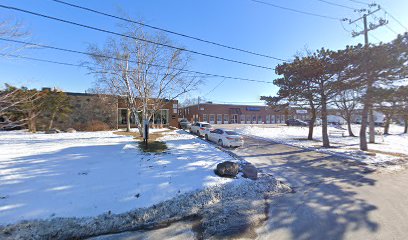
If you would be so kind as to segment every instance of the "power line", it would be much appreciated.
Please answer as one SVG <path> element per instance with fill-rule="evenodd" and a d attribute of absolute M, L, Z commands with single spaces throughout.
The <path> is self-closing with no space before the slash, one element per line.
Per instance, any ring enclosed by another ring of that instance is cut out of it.
<path fill-rule="evenodd" d="M 34 61 L 41 62 L 56 64 L 60 65 L 76 67 L 85 68 L 89 70 L 95 71 L 97 70 L 101 73 L 108 73 L 112 74 L 114 73 L 112 70 L 108 71 L 105 69 L 90 68 L 87 66 L 79 64 L 75 64 L 71 63 L 57 61 L 44 59 L 34 58 L 25 56 L 10 54 L 6 54 L 0 53 L 0 56 L 17 58 Z M 130 72 L 135 72 L 133 71 L 127 71 Z M 197 77 L 199 76 L 195 76 L 193 77 Z"/>
<path fill-rule="evenodd" d="M 381 42 L 381 40 L 372 33 L 370 31 L 369 35 L 378 41 Z M 356 23 L 354 23 L 359 29 L 363 30 L 363 27 L 362 27 Z"/>
<path fill-rule="evenodd" d="M 383 11 L 388 15 L 395 21 L 403 28 L 408 32 L 408 28 L 400 22 L 397 18 L 392 15 L 387 11 L 383 8 Z"/>
<path fill-rule="evenodd" d="M 400 33 L 398 33 L 393 29 L 391 27 L 387 25 L 385 25 L 385 27 L 395 34 L 397 35 Z"/>
<path fill-rule="evenodd" d="M 50 60 L 34 58 L 30 57 L 23 56 L 19 55 L 7 54 L 0 53 L 0 56 L 9 57 L 19 58 L 22 59 L 35 61 L 42 62 L 51 63 L 61 65 L 77 67 L 87 68 L 86 66 L 77 64 L 62 62 Z"/>
<path fill-rule="evenodd" d="M 120 20 L 140 25 L 141 26 L 165 32 L 171 34 L 191 39 L 213 45 L 229 49 L 246 53 L 267 58 L 283 61 L 281 58 L 279 58 L 247 50 L 235 47 L 229 46 L 228 45 L 215 42 L 201 38 L 196 37 L 181 33 L 166 29 L 147 24 L 140 21 L 135 21 L 104 12 L 81 6 L 59 0 L 50 0 L 52 1 L 72 7 L 76 8 L 101 15 Z"/>
<path fill-rule="evenodd" d="M 273 84 L 273 82 L 253 79 L 237 77 L 208 73 L 198 71 L 188 70 L 173 67 L 170 69 L 181 71 L 181 72 L 197 74 L 208 77 L 212 77 L 229 79 L 242 81 L 255 82 Z M 107 58 L 119 60 L 125 60 L 118 58 L 110 57 L 102 55 L 88 53 L 74 50 L 66 49 L 55 47 L 45 45 L 35 44 L 14 40 L 0 38 L 0 40 L 25 44 L 46 48 L 63 51 L 67 52 L 83 54 L 87 55 Z M 75 64 L 41 59 L 26 57 L 17 55 L 5 54 L 0 54 L 2 56 L 10 56 L 30 60 L 45 62 L 58 64 L 63 65 L 81 67 L 87 68 L 86 66 L 82 65 Z M 166 67 L 164 66 L 154 64 L 150 64 L 151 66 L 160 67 Z M 141 63 L 136 61 L 128 61 L 130 62 L 134 62 Z"/>
<path fill-rule="evenodd" d="M 387 11 L 382 7 L 382 10 L 387 14 L 403 28 L 408 32 L 408 28 L 403 24 L 395 17 Z M 356 0 L 349 0 L 349 1 L 365 5 L 370 6 L 375 6 L 378 4 L 374 3 L 370 3 Z"/>
<path fill-rule="evenodd" d="M 358 9 L 344 5 L 328 1 L 324 0 L 316 0 L 330 5 L 331 5 L 344 8 L 347 9 L 351 10 L 355 11 L 353 10 L 358 10 Z"/>
<path fill-rule="evenodd" d="M 224 79 L 222 80 L 212 89 L 203 96 L 206 97 L 207 96 L 220 86 L 220 85 L 226 80 Z"/>
<path fill-rule="evenodd" d="M 387 24 L 386 23 L 385 27 L 392 32 L 397 35 L 400 34 L 398 33 L 392 28 Z M 377 20 L 378 21 L 380 19 L 382 18 L 380 18 L 375 14 L 373 14 L 373 15 L 376 21 Z"/>
<path fill-rule="evenodd" d="M 10 42 L 34 46 L 42 48 L 46 48 L 61 51 L 80 54 L 96 57 L 100 57 L 105 58 L 117 60 L 127 60 L 124 58 L 112 57 L 104 55 L 99 54 L 95 54 L 81 51 L 64 48 L 57 47 L 48 45 L 40 44 L 33 43 L 24 41 L 1 38 L 0 39 L 1 41 L 5 41 Z M 185 72 L 203 75 L 211 77 L 217 77 L 237 80 L 248 81 L 254 82 L 269 83 L 273 84 L 273 82 L 268 81 L 258 80 L 246 78 L 234 77 L 208 73 L 197 71 L 187 70 L 179 68 L 171 67 L 171 69 Z M 164 68 L 168 67 L 156 64 L 148 64 L 151 66 Z M 140 64 L 147 64 L 142 62 L 138 61 L 129 60 L 129 62 Z"/>
<path fill-rule="evenodd" d="M 360 1 L 356 0 L 348 0 L 352 2 L 361 4 L 366 5 L 370 5 L 370 3 Z"/>
<path fill-rule="evenodd" d="M 187 49 L 174 46 L 163 43 L 160 43 L 145 39 L 139 38 L 124 34 L 119 33 L 112 31 L 91 26 L 62 19 L 26 10 L 14 7 L 7 6 L 3 5 L 0 5 L 1 8 L 17 11 L 37 16 L 69 24 L 97 31 L 107 33 L 118 36 L 129 38 L 136 40 L 145 42 L 165 47 L 187 52 L 203 56 L 221 60 L 235 63 L 250 66 L 264 69 L 273 70 L 273 68 L 264 66 L 236 60 L 230 59 L 209 54 Z M 286 60 L 281 59 L 282 62 Z"/>
<path fill-rule="evenodd" d="M 250 0 L 250 1 L 266 5 L 284 10 L 290 11 L 306 15 L 312 16 L 319 17 L 332 20 L 341 20 L 341 18 L 332 17 L 332 16 L 323 15 L 315 13 L 308 12 L 291 8 L 286 7 L 274 4 L 271 3 L 258 0 Z"/>

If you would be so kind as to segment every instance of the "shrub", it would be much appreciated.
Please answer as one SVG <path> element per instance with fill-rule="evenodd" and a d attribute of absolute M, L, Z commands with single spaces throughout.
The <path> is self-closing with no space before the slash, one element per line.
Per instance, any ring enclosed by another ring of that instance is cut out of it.
<path fill-rule="evenodd" d="M 86 123 L 76 124 L 73 128 L 80 131 L 104 131 L 111 130 L 111 128 L 108 124 L 98 120 L 93 120 L 91 121 Z"/>
<path fill-rule="evenodd" d="M 161 141 L 149 141 L 148 143 L 148 147 L 146 148 L 144 143 L 143 141 L 139 141 L 139 148 L 144 152 L 160 153 L 163 152 L 168 149 L 166 143 Z"/>

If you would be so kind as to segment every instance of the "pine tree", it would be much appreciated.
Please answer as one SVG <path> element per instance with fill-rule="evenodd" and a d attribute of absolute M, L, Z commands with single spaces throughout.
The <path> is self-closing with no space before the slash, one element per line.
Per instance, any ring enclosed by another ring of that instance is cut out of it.
<path fill-rule="evenodd" d="M 57 119 L 62 119 L 67 118 L 68 114 L 72 112 L 72 106 L 71 106 L 69 97 L 63 92 L 62 91 L 52 90 L 53 91 L 48 91 L 45 97 L 45 107 L 44 105 L 45 110 L 49 115 L 49 119 L 48 130 L 52 129 L 54 121 Z"/>

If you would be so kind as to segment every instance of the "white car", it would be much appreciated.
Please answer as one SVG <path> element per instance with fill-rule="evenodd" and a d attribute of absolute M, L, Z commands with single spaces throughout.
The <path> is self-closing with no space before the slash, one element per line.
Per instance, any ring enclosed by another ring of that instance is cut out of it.
<path fill-rule="evenodd" d="M 235 132 L 230 130 L 219 129 L 215 129 L 215 130 L 210 131 L 205 135 L 205 139 L 216 143 L 221 146 L 232 147 L 238 147 L 243 146 L 244 141 L 242 136 Z"/>
<path fill-rule="evenodd" d="M 209 123 L 205 122 L 197 122 L 193 124 L 192 123 L 190 130 L 190 132 L 198 135 L 199 136 L 205 136 L 205 134 L 209 132 L 209 131 L 213 129 L 211 125 Z"/>

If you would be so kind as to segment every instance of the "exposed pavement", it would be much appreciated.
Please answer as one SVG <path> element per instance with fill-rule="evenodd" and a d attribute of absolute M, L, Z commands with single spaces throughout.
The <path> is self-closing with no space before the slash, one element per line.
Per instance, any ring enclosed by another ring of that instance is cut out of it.
<path fill-rule="evenodd" d="M 345 159 L 323 153 L 298 148 L 259 139 L 247 138 L 244 147 L 233 150 L 236 155 L 253 164 L 264 173 L 270 174 L 287 183 L 294 189 L 293 193 L 282 195 L 271 199 L 270 206 L 267 210 L 268 218 L 263 224 L 255 229 L 256 236 L 252 235 L 250 239 L 386 239 L 406 239 L 408 235 L 408 170 L 386 173 L 370 172 L 367 167 Z M 191 239 L 196 237 L 190 223 L 184 222 L 170 225 L 167 229 L 128 233 L 111 236 L 107 239 L 155 239 L 159 236 L 166 236 L 172 239 Z"/>
<path fill-rule="evenodd" d="M 335 156 L 252 138 L 246 138 L 245 147 L 233 151 L 239 156 L 252 163 L 264 172 L 272 174 L 277 178 L 286 182 L 295 189 L 295 193 L 287 194 L 272 199 L 269 211 L 269 219 L 260 227 L 256 231 L 259 239 L 406 239 L 408 234 L 408 175 L 406 170 L 390 173 L 370 172 L 366 166 L 357 164 Z"/>

